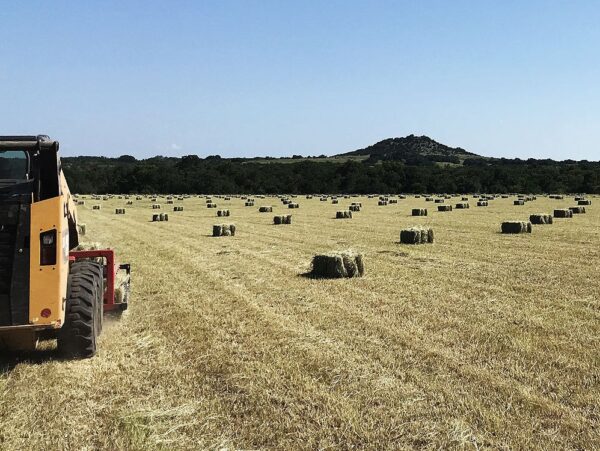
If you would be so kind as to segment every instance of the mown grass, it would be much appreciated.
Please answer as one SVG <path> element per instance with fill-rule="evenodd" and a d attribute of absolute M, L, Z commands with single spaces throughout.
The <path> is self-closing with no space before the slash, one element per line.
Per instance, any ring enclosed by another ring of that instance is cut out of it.
<path fill-rule="evenodd" d="M 485 207 L 441 213 L 423 199 L 399 200 L 399 204 L 377 207 L 377 199 L 341 199 L 339 205 L 299 197 L 300 210 L 289 210 L 273 199 L 257 200 L 256 207 L 245 207 L 240 199 L 214 201 L 233 212 L 231 218 L 216 218 L 201 198 L 183 200 L 185 211 L 176 213 L 160 200 L 171 221 L 151 224 L 150 200 L 135 201 L 124 216 L 113 214 L 126 201 L 114 199 L 103 203 L 103 210 L 93 212 L 90 198 L 79 212 L 90 239 L 114 247 L 134 269 L 130 312 L 105 328 L 97 358 L 70 362 L 57 360 L 50 343 L 45 351 L 29 356 L 5 356 L 0 364 L 0 449 L 142 449 L 261 448 L 265 449 L 432 448 L 590 449 L 599 448 L 600 345 L 600 214 L 593 204 L 587 214 L 534 228 L 532 235 L 500 235 L 500 221 L 574 205 L 574 201 L 541 198 L 522 207 L 513 206 L 511 199 L 497 199 Z M 364 253 L 367 277 L 350 280 L 317 280 L 303 277 L 313 254 L 349 248 Z M 430 225 L 436 232 L 435 245 L 409 246 L 398 244 L 401 227 Z M 363 202 L 363 210 L 350 220 L 334 220 L 335 211 L 356 200 Z M 232 222 L 237 225 L 236 237 L 211 238 L 212 223 Z M 272 226 L 273 214 L 293 213 L 293 225 Z M 415 207 L 429 207 L 429 217 L 409 217 Z M 257 213 L 261 204 L 276 206 L 273 213 Z"/>

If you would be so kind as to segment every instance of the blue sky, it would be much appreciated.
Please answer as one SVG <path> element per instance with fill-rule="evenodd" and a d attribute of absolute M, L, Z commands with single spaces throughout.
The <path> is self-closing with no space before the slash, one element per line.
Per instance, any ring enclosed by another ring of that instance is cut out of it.
<path fill-rule="evenodd" d="M 60 140 L 63 155 L 174 155 L 273 156 L 333 154 L 357 149 L 388 137 L 424 134 L 446 144 L 491 156 L 600 160 L 600 3 L 595 1 L 352 1 L 250 1 L 16 1 L 0 0 L 0 134 L 46 133 Z"/>

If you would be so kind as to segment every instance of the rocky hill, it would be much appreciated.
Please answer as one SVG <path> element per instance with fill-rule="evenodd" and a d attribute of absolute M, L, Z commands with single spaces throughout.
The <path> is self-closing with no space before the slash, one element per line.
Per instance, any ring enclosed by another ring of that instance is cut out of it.
<path fill-rule="evenodd" d="M 389 138 L 378 142 L 370 146 L 340 155 L 338 156 L 367 156 L 371 163 L 382 160 L 387 161 L 402 161 L 408 164 L 412 164 L 416 165 L 428 162 L 435 162 L 459 164 L 470 158 L 482 158 L 477 155 L 458 147 L 453 148 L 437 142 L 426 136 L 420 136 L 411 135 L 401 138 Z"/>

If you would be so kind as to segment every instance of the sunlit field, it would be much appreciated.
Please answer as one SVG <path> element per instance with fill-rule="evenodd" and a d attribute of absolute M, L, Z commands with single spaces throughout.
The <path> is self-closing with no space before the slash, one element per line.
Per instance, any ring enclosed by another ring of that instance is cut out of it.
<path fill-rule="evenodd" d="M 600 206 L 599 198 L 573 219 L 555 219 L 553 225 L 534 225 L 532 234 L 507 235 L 499 233 L 502 220 L 528 220 L 529 215 L 577 205 L 571 196 L 559 200 L 540 197 L 522 206 L 513 206 L 514 197 L 491 200 L 488 207 L 476 207 L 477 199 L 469 198 L 470 209 L 437 212 L 437 204 L 412 196 L 381 207 L 376 197 L 339 198 L 339 205 L 298 196 L 299 209 L 288 209 L 278 198 L 255 199 L 255 207 L 246 207 L 241 198 L 212 198 L 219 208 L 206 208 L 206 199 L 195 196 L 167 203 L 165 197 L 136 199 L 93 200 L 87 195 L 79 209 L 80 221 L 87 225 L 86 241 L 117 249 L 121 261 L 132 264 L 132 289 L 129 312 L 105 325 L 97 356 L 87 361 L 60 361 L 50 341 L 36 355 L 4 356 L 0 363 L 0 449 L 178 449 L 225 448 L 236 449 L 415 448 L 592 449 L 600 447 Z M 364 255 L 365 277 L 348 279 L 317 279 L 306 276 L 314 254 L 351 249 Z M 435 244 L 400 245 L 400 229 L 421 225 L 434 228 Z M 220 223 L 235 223 L 236 236 L 212 237 L 212 225 Z M 346 209 L 351 202 L 362 202 L 362 210 L 349 219 L 334 219 L 337 210 Z M 272 225 L 275 214 L 293 214 L 292 225 Z M 411 217 L 411 208 L 429 208 L 427 217 Z M 169 222 L 151 222 L 152 214 L 169 213 Z M 216 218 L 216 209 L 230 209 L 230 218 Z M 273 213 L 258 213 L 261 205 L 273 205 Z M 462 200 L 455 196 L 444 203 L 454 205 Z M 126 208 L 126 215 L 115 215 L 115 208 Z"/>

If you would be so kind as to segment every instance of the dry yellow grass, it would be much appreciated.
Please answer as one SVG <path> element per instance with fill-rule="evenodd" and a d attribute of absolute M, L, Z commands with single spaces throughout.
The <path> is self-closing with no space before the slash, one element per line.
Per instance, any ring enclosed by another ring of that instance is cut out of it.
<path fill-rule="evenodd" d="M 400 200 L 398 204 L 378 208 L 376 199 L 360 198 L 364 209 L 345 222 L 333 219 L 339 206 L 316 199 L 299 198 L 300 210 L 294 210 L 293 226 L 272 226 L 272 215 L 259 214 L 257 207 L 243 207 L 245 201 L 216 199 L 220 208 L 229 208 L 237 228 L 236 237 L 211 238 L 212 225 L 218 220 L 202 199 L 185 199 L 183 212 L 169 212 L 170 222 L 151 223 L 151 200 L 135 201 L 124 216 L 110 214 L 113 208 L 124 206 L 125 200 L 108 200 L 101 211 L 78 207 L 90 239 L 114 246 L 133 269 L 130 312 L 104 329 L 97 358 L 83 361 L 56 361 L 51 347 L 26 359 L 5 358 L 0 365 L 0 449 L 140 449 L 263 448 L 276 449 L 421 448 L 592 449 L 600 447 L 600 211 L 594 206 L 572 219 L 557 219 L 553 225 L 535 226 L 532 235 L 500 235 L 500 222 L 575 204 L 570 200 L 539 199 L 517 208 L 510 199 L 497 199 L 487 207 L 438 213 L 423 199 Z M 346 280 L 316 280 L 303 277 L 314 254 L 351 247 L 365 256 L 366 277 Z M 416 225 L 433 226 L 437 239 L 435 245 L 409 246 L 397 244 L 400 229 Z M 410 217 L 411 208 L 430 207 L 429 217 Z M 276 214 L 288 213 L 288 208 L 269 198 Z M 339 199 L 343 206 L 358 199 Z"/>

